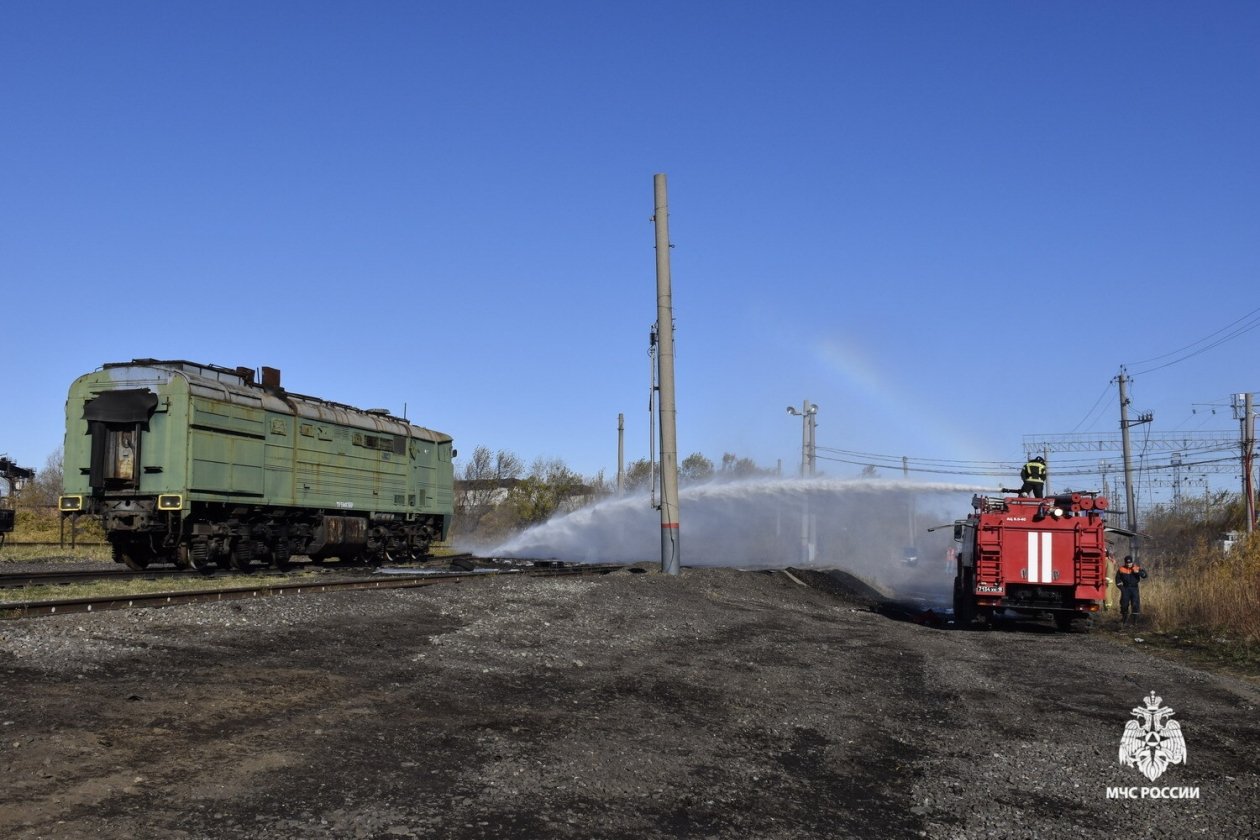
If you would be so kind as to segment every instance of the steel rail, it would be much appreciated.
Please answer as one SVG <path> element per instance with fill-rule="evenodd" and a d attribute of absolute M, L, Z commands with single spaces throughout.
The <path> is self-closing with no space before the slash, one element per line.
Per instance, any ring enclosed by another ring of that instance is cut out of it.
<path fill-rule="evenodd" d="M 72 570 L 11 573 L 0 574 L 0 589 L 11 588 L 23 588 L 42 585 L 57 585 L 88 581 L 100 581 L 146 579 L 154 579 L 162 577 L 209 577 L 196 571 L 171 568 L 144 570 L 115 569 L 111 568 L 95 570 L 82 569 Z"/>
<path fill-rule="evenodd" d="M 360 570 L 364 566 L 343 566 L 336 563 L 330 564 L 298 562 L 283 571 L 266 566 L 258 566 L 245 570 L 217 568 L 203 571 L 165 566 L 138 570 L 110 567 L 106 568 L 0 573 L 0 589 L 47 585 L 56 585 L 99 580 L 103 581 L 139 579 L 153 579 L 167 577 L 186 577 L 212 579 L 225 576 L 231 577 L 258 574 L 291 576 L 295 573 L 318 571 L 322 573 Z M 433 559 L 453 562 L 479 559 L 469 553 Z M 411 568 L 404 566 L 382 566 L 381 568 Z"/>
<path fill-rule="evenodd" d="M 359 578 L 337 581 L 288 583 L 250 587 L 239 587 L 97 597 L 21 602 L 0 602 L 0 618 L 9 620 L 40 616 L 81 613 L 146 607 L 151 608 L 179 605 L 322 593 L 341 590 L 396 589 L 414 588 L 445 583 L 462 583 L 469 580 L 497 578 L 507 576 L 552 577 L 604 574 L 621 569 L 621 564 L 541 567 L 473 572 L 448 572 L 408 575 L 393 574 L 370 578 Z"/>
<path fill-rule="evenodd" d="M 20 541 L 10 540 L 6 543 L 9 548 L 26 547 L 52 547 L 63 548 L 69 550 L 73 548 L 102 547 L 107 547 L 111 544 L 107 541 L 95 540 L 88 541 L 78 540 L 73 547 L 68 542 L 54 541 L 32 541 L 22 540 Z"/>

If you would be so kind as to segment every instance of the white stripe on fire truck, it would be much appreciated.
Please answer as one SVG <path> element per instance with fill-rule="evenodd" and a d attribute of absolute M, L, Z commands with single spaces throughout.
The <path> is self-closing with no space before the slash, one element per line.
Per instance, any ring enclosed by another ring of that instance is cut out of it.
<path fill-rule="evenodd" d="M 1053 578 L 1052 559 L 1052 532 L 1041 532 L 1041 582 L 1052 582 Z"/>
<path fill-rule="evenodd" d="M 1051 582 L 1053 577 L 1052 558 L 1052 532 L 1028 532 L 1028 569 L 1027 576 L 1030 583 Z"/>

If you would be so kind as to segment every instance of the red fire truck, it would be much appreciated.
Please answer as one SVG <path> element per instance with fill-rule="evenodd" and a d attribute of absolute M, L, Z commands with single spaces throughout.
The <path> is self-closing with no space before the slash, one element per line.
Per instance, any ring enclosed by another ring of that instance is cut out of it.
<path fill-rule="evenodd" d="M 1106 593 L 1105 498 L 1092 492 L 1062 494 L 1048 498 L 974 496 L 972 503 L 975 512 L 955 522 L 954 537 L 959 544 L 954 585 L 955 624 L 968 625 L 978 618 L 990 621 L 1005 609 L 1026 615 L 1050 613 L 1060 629 L 1069 629 L 1073 622 L 1099 610 Z"/>

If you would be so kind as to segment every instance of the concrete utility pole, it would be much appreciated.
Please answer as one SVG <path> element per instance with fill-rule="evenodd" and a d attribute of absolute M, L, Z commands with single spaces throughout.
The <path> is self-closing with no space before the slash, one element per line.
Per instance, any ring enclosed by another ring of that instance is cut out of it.
<path fill-rule="evenodd" d="M 662 573 L 679 575 L 681 563 L 678 489 L 672 300 L 669 251 L 667 186 L 665 173 L 657 173 L 654 178 L 657 284 L 657 320 L 659 351 L 661 438 L 661 523 Z"/>
<path fill-rule="evenodd" d="M 909 529 L 908 527 L 908 539 L 907 546 L 915 546 L 917 542 L 915 538 L 915 521 L 916 507 L 914 493 L 907 489 Z M 909 479 L 908 456 L 903 456 L 903 477 L 908 483 Z"/>
<path fill-rule="evenodd" d="M 1136 562 L 1138 558 L 1137 521 L 1137 512 L 1132 474 L 1131 453 L 1129 430 L 1130 426 L 1151 422 L 1154 416 L 1150 413 L 1144 413 L 1136 420 L 1130 421 L 1128 415 L 1129 400 L 1127 395 L 1126 384 L 1129 380 L 1125 375 L 1125 369 L 1122 365 L 1120 373 L 1115 380 L 1118 384 L 1121 416 L 1120 420 L 1122 437 L 1126 498 L 1126 525 L 1129 532 L 1129 553 Z"/>
<path fill-rule="evenodd" d="M 799 412 L 794 406 L 787 406 L 787 412 L 792 415 L 802 417 L 802 454 L 800 474 L 802 478 L 812 478 L 816 472 L 816 420 L 818 406 L 805 399 L 802 408 Z M 801 562 L 806 565 L 811 564 L 816 556 L 816 515 L 810 511 L 808 493 L 803 500 L 801 542 Z"/>
<path fill-rule="evenodd" d="M 624 494 L 624 413 L 618 413 L 618 452 L 617 467 L 616 488 L 617 496 L 620 497 Z"/>
<path fill-rule="evenodd" d="M 1237 395 L 1234 399 L 1236 417 L 1241 410 L 1241 447 L 1242 493 L 1245 500 L 1246 520 L 1246 528 L 1248 533 L 1254 532 L 1256 515 L 1255 500 L 1255 489 L 1253 481 L 1253 472 L 1255 437 L 1255 413 L 1253 409 L 1253 395 L 1249 392 Z"/>
<path fill-rule="evenodd" d="M 659 509 L 657 502 L 658 478 L 658 471 L 656 453 L 656 423 L 655 402 L 658 389 L 657 341 L 658 332 L 655 324 L 650 328 L 649 343 L 650 389 L 649 394 L 649 477 L 650 501 L 653 508 Z"/>
<path fill-rule="evenodd" d="M 802 478 L 814 477 L 816 470 L 816 418 L 818 406 L 805 399 L 801 411 L 793 406 L 787 406 L 787 412 L 792 415 L 802 417 L 802 454 L 800 474 Z"/>
<path fill-rule="evenodd" d="M 1256 520 L 1256 497 L 1253 479 L 1254 473 L 1255 421 L 1256 414 L 1253 405 L 1253 395 L 1249 391 L 1245 396 L 1245 408 L 1248 429 L 1246 446 L 1247 450 L 1244 467 L 1245 471 L 1247 502 L 1247 529 L 1249 534 L 1254 531 Z"/>

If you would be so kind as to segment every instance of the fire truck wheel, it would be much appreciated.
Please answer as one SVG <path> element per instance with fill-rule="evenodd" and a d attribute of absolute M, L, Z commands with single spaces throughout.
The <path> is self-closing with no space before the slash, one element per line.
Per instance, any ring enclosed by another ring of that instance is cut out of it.
<path fill-rule="evenodd" d="M 971 569 L 959 569 L 954 582 L 954 614 L 956 626 L 965 627 L 971 624 L 976 616 L 975 604 L 973 596 L 974 590 L 973 574 Z"/>

